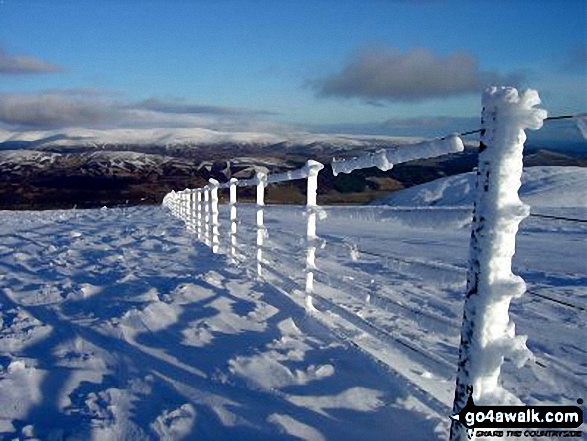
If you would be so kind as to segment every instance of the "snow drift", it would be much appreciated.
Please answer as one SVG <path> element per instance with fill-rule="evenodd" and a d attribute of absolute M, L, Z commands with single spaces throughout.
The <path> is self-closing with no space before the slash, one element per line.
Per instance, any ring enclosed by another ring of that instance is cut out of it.
<path fill-rule="evenodd" d="M 579 167 L 533 167 L 525 169 L 522 178 L 522 186 L 519 192 L 521 199 L 532 207 L 558 207 L 562 208 L 581 207 L 587 207 L 587 169 Z M 475 186 L 476 172 L 462 174 L 443 178 L 424 184 L 400 191 L 375 202 L 378 205 L 407 206 L 455 206 L 472 205 L 475 197 Z"/>

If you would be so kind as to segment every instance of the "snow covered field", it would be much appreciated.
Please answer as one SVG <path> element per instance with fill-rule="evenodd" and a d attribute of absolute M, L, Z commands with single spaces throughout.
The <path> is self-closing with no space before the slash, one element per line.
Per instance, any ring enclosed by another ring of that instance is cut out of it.
<path fill-rule="evenodd" d="M 333 207 L 325 209 L 328 217 L 317 224 L 322 243 L 317 252 L 315 316 L 304 313 L 305 215 L 302 207 L 269 206 L 265 211 L 266 281 L 255 281 L 255 206 L 239 205 L 238 241 L 243 261 L 238 267 L 228 266 L 226 256 L 214 254 L 187 232 L 183 224 L 159 207 L 77 211 L 29 212 L 0 212 L 0 437 L 28 439 L 234 439 L 423 440 L 447 438 L 452 402 L 468 254 L 470 209 L 462 176 L 457 183 L 442 180 L 400 193 L 390 207 Z M 504 384 L 526 403 L 572 404 L 587 395 L 587 349 L 585 341 L 587 298 L 587 224 L 530 216 L 521 226 L 513 269 L 528 282 L 528 292 L 511 306 L 518 333 L 525 334 L 536 359 L 519 371 L 506 361 Z M 533 212 L 587 219 L 584 206 L 587 176 L 584 169 L 532 169 L 521 194 L 532 194 Z M 229 246 L 227 206 L 221 206 L 221 252 Z"/>

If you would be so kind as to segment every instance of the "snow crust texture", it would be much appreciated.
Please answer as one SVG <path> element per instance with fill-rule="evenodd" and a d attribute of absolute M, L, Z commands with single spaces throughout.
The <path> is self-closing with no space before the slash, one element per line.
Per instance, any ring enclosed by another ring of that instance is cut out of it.
<path fill-rule="evenodd" d="M 413 439 L 434 439 L 438 423 L 426 415 L 386 405 L 392 402 L 409 399 L 410 393 L 381 370 L 371 358 L 306 315 L 304 308 L 279 291 L 250 277 L 246 268 L 228 268 L 224 257 L 215 255 L 161 208 L 139 208 L 27 213 L 0 212 L 0 376 L 0 439 L 91 440 L 292 439 L 299 436 L 314 439 L 389 439 L 389 433 L 406 434 L 405 424 L 418 428 Z"/>

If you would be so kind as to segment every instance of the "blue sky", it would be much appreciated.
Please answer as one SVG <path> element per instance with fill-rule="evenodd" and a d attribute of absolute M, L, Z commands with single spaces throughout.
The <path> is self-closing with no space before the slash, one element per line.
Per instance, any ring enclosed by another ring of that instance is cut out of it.
<path fill-rule="evenodd" d="M 414 122 L 423 120 L 441 130 L 470 121 L 480 114 L 480 92 L 486 83 L 502 83 L 538 89 L 550 114 L 587 112 L 587 0 L 449 1 L 436 0 L 370 1 L 319 0 L 307 1 L 218 0 L 180 1 L 3 0 L 0 4 L 0 121 L 5 125 L 26 128 L 113 123 L 105 114 L 132 110 L 134 116 L 121 118 L 133 125 L 133 118 L 142 118 L 142 124 L 172 124 L 175 116 L 180 126 L 234 120 L 234 127 L 256 121 L 262 129 L 284 123 L 314 129 L 390 131 L 402 124 L 418 128 Z M 67 111 L 33 120 L 36 108 L 43 104 Z M 75 119 L 81 113 L 89 115 L 85 120 Z"/>

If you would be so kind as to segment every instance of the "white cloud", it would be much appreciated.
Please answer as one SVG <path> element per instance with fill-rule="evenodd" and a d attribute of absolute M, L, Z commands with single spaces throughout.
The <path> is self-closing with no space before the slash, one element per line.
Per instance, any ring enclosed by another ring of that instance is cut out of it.
<path fill-rule="evenodd" d="M 0 123 L 6 127 L 22 130 L 39 129 L 54 129 L 70 127 L 99 128 L 138 128 L 142 127 L 157 128 L 187 128 L 194 127 L 221 130 L 282 130 L 286 127 L 262 118 L 270 112 L 215 106 L 208 106 L 185 103 L 175 105 L 176 101 L 168 102 L 154 99 L 135 103 L 128 103 L 114 100 L 105 93 L 91 89 L 49 91 L 37 94 L 0 94 Z"/>
<path fill-rule="evenodd" d="M 465 52 L 456 52 L 447 56 L 440 56 L 425 48 L 417 47 L 403 54 L 397 48 L 377 47 L 360 51 L 346 63 L 340 72 L 312 82 L 318 96 L 359 97 L 370 103 L 393 102 L 417 102 L 435 98 L 442 98 L 480 92 L 488 84 L 510 85 L 517 82 L 519 75 L 504 76 L 496 72 L 481 71 L 475 57 Z"/>

